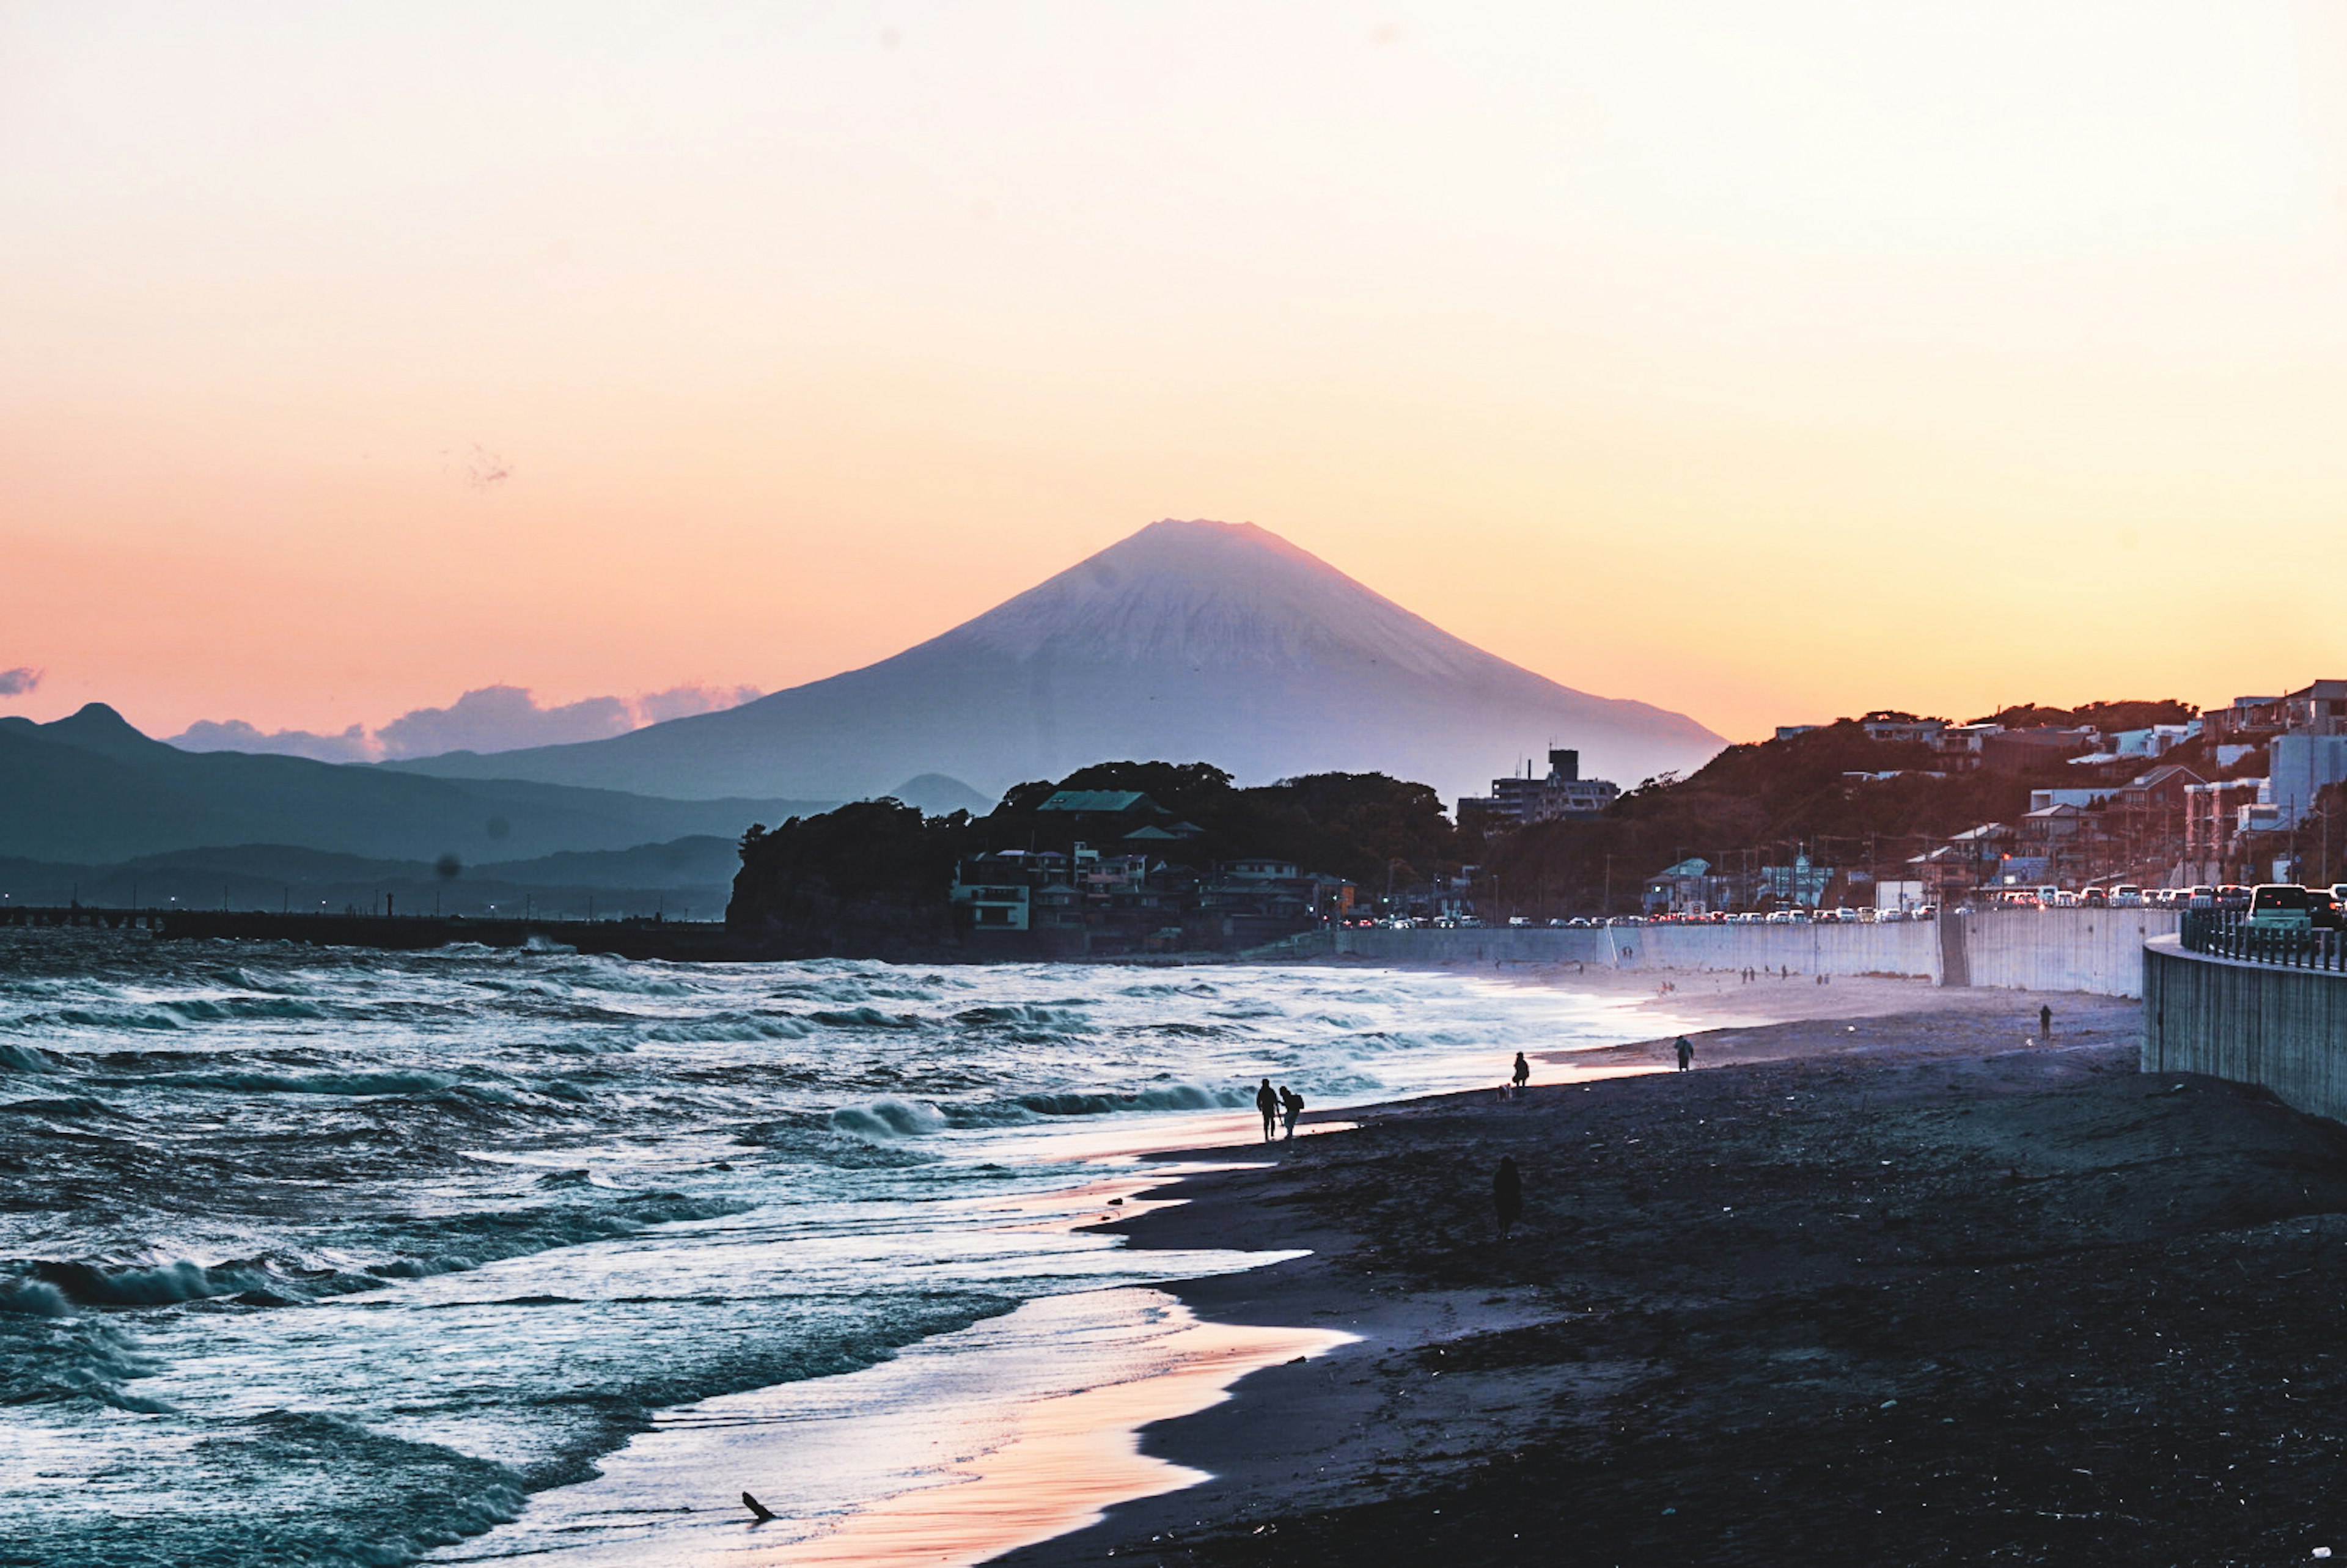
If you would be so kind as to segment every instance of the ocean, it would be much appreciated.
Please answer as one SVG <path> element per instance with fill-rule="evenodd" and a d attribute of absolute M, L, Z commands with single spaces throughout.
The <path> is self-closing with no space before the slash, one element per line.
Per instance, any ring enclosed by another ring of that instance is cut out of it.
<path fill-rule="evenodd" d="M 804 1536 L 935 1481 L 934 1464 L 906 1447 L 934 1401 L 984 1407 L 993 1378 L 1059 1387 L 1093 1358 L 1148 1365 L 1168 1300 L 1146 1286 L 1262 1263 L 1239 1235 L 1226 1251 L 1139 1253 L 1074 1225 L 1158 1169 L 1132 1152 L 1227 1133 L 1266 1074 L 1320 1109 L 1500 1081 L 1513 1051 L 1607 1043 L 1642 1032 L 1614 1001 L 1459 974 L 1302 968 L 905 967 L 847 961 L 702 967 L 463 948 L 417 955 L 184 942 L 87 932 L 0 933 L 0 1564 L 397 1564 L 418 1561 L 690 1561 L 712 1509 L 625 1491 L 623 1474 L 676 1477 L 707 1462 L 711 1430 L 833 1418 L 797 1450 L 826 1457 L 759 1471 L 759 1497 Z"/>

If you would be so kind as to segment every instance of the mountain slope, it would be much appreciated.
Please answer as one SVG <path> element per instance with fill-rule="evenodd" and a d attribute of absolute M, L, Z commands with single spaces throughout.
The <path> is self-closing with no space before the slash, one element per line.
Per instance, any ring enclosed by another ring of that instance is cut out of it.
<path fill-rule="evenodd" d="M 753 820 L 776 821 L 819 806 L 806 801 L 661 799 L 531 782 L 444 780 L 282 756 L 185 753 L 145 736 L 101 703 L 49 724 L 0 719 L 0 856 L 54 862 L 101 863 L 208 845 L 272 844 L 386 859 L 516 860 L 570 851 L 620 850 L 702 834 L 735 838 Z"/>
<path fill-rule="evenodd" d="M 1625 781 L 1697 765 L 1724 743 L 1695 721 L 1645 704 L 1582 694 L 1484 652 L 1375 593 L 1305 551 L 1253 525 L 1167 520 L 1153 525 L 961 626 L 883 661 L 717 713 L 672 721 L 607 741 L 477 756 L 460 753 L 397 766 L 446 777 L 518 777 L 689 797 L 723 794 L 866 795 L 917 772 L 948 773 L 987 794 L 1105 758 L 1206 760 L 1250 783 L 1329 769 L 1375 770 L 1433 784 L 1446 794 L 1469 792 L 1551 743 L 1580 748 L 1586 772 Z"/>

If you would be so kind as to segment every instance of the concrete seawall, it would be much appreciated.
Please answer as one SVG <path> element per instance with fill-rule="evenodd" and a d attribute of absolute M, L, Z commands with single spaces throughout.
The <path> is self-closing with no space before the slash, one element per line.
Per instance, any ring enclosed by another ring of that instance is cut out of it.
<path fill-rule="evenodd" d="M 1963 917 L 1964 977 L 1942 975 L 1940 983 L 2034 990 L 2068 990 L 2130 997 L 2142 996 L 2143 946 L 2153 938 L 2174 936 L 2180 925 L 2181 912 L 2160 909 L 2019 909 L 1972 913 Z"/>
<path fill-rule="evenodd" d="M 2142 1067 L 2146 1072 L 2193 1072 L 2262 1085 L 2297 1110 L 2347 1122 L 2347 975 L 2223 958 L 2183 951 L 2173 935 L 2154 939 L 2143 948 L 2144 989 Z"/>
<path fill-rule="evenodd" d="M 2020 910 L 1952 915 L 1936 922 L 1796 925 L 1657 925 L 1586 928 L 1341 929 L 1296 948 L 1300 953 L 1330 952 L 1392 964 L 1594 964 L 1615 969 L 1785 969 L 1799 974 L 1907 976 L 1946 984 L 2140 996 L 2143 943 L 2176 930 L 2179 916 L 2168 910 Z"/>

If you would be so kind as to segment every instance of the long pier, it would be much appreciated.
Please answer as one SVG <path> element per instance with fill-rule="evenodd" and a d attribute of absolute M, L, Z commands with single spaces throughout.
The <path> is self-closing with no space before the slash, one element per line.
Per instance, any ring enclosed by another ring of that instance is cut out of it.
<path fill-rule="evenodd" d="M 157 908 L 102 908 L 77 905 L 59 906 L 34 906 L 0 902 L 0 927 L 84 927 L 100 929 L 159 929 L 167 912 Z"/>

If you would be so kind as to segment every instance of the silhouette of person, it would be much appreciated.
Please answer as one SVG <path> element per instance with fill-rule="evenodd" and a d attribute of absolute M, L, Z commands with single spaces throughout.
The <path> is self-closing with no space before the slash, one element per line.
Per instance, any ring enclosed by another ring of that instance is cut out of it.
<path fill-rule="evenodd" d="M 1286 1140 L 1292 1140 L 1298 1118 L 1306 1104 L 1302 1095 L 1283 1085 L 1278 1092 L 1284 1110 L 1284 1135 Z"/>
<path fill-rule="evenodd" d="M 1280 1102 L 1268 1079 L 1264 1078 L 1255 1097 L 1255 1102 L 1263 1119 L 1263 1136 L 1266 1143 L 1273 1141 L 1275 1126 L 1280 1105 Z"/>
<path fill-rule="evenodd" d="M 1679 1071 L 1690 1071 L 1694 1055 L 1694 1049 L 1689 1040 L 1683 1035 L 1676 1040 L 1676 1048 Z"/>
<path fill-rule="evenodd" d="M 2050 1005 L 2041 1005 L 2039 1015 L 2041 1043 L 2050 1043 L 2050 1036 L 2052 1018 Z"/>
<path fill-rule="evenodd" d="M 1520 1051 L 1515 1054 L 1512 1077 L 1512 1081 L 1515 1094 L 1520 1096 L 1528 1085 L 1531 1073 L 1529 1064 L 1523 1053 Z"/>
<path fill-rule="evenodd" d="M 1509 1238 L 1512 1227 L 1522 1214 L 1522 1187 L 1521 1175 L 1512 1157 L 1502 1157 L 1492 1181 L 1492 1193 L 1499 1234 L 1503 1241 Z"/>

